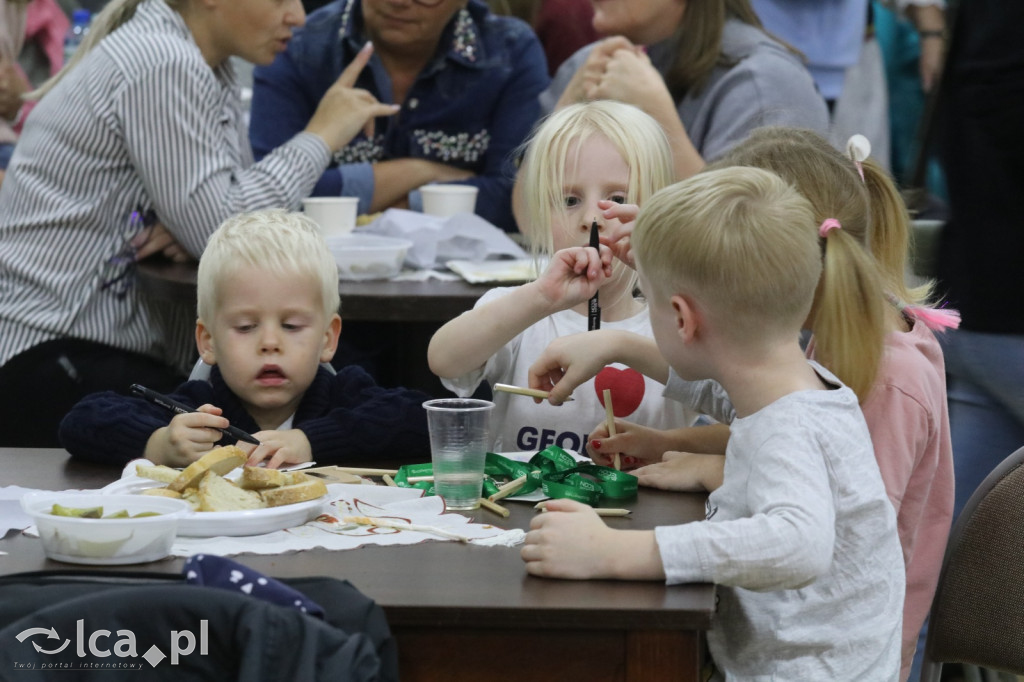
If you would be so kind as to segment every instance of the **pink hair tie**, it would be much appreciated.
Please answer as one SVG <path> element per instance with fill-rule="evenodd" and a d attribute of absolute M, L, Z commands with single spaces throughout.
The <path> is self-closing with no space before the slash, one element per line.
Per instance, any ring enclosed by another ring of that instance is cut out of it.
<path fill-rule="evenodd" d="M 824 239 L 828 234 L 828 233 L 834 229 L 841 229 L 841 224 L 837 219 L 829 218 L 822 222 L 819 228 L 819 236 Z"/>

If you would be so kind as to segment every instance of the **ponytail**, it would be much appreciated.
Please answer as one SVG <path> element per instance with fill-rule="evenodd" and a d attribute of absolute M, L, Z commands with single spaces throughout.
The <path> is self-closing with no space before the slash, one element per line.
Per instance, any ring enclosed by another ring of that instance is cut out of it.
<path fill-rule="evenodd" d="M 103 39 L 133 17 L 137 8 L 143 0 L 110 0 L 107 4 L 94 18 L 90 24 L 89 31 L 72 56 L 59 71 L 46 81 L 38 88 L 24 96 L 25 100 L 34 101 L 41 99 Z"/>
<path fill-rule="evenodd" d="M 903 199 L 889 176 L 877 163 L 869 159 L 862 163 L 864 179 L 870 195 L 871 226 L 868 238 L 869 247 L 878 265 L 887 300 L 902 314 L 919 320 L 935 332 L 958 327 L 960 322 L 959 311 L 935 306 L 933 301 L 935 283 L 931 279 L 914 288 L 907 286 L 905 273 L 908 269 L 908 255 L 911 250 L 912 233 L 910 229 L 910 217 Z"/>
<path fill-rule="evenodd" d="M 824 237 L 824 265 L 813 324 L 815 344 L 815 357 L 856 393 L 861 404 L 865 401 L 875 381 L 884 350 L 886 304 L 877 265 L 853 235 L 841 228 L 828 230 Z"/>

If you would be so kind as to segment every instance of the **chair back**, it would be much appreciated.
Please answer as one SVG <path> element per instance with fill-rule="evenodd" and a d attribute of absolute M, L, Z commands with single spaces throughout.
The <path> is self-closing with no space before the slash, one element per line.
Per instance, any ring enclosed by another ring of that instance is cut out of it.
<path fill-rule="evenodd" d="M 1008 457 L 990 473 L 970 498 L 952 529 L 930 615 L 921 680 L 925 682 L 939 682 L 943 663 L 964 663 L 1016 674 L 1024 674 L 1024 465 L 1024 446 Z"/>

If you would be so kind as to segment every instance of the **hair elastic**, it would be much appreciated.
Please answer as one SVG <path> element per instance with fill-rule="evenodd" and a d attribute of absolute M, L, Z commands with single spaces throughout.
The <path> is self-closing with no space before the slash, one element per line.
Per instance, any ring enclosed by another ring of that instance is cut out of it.
<path fill-rule="evenodd" d="M 848 139 L 846 146 L 846 153 L 855 165 L 862 181 L 865 182 L 862 162 L 870 156 L 871 150 L 871 145 L 868 139 L 863 135 L 859 134 L 855 134 Z"/>
<path fill-rule="evenodd" d="M 819 237 L 825 238 L 828 234 L 828 233 L 834 229 L 841 229 L 841 224 L 837 219 L 829 218 L 822 222 L 819 228 Z"/>
<path fill-rule="evenodd" d="M 886 299 L 903 314 L 920 321 L 933 331 L 944 331 L 951 328 L 955 329 L 959 327 L 961 319 L 959 311 L 948 308 L 934 308 L 906 303 L 892 294 L 886 293 Z"/>

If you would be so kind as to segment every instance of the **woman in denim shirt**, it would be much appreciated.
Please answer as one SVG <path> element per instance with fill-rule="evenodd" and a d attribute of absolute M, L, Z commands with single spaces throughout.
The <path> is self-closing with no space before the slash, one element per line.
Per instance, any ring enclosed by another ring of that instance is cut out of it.
<path fill-rule="evenodd" d="M 371 213 L 391 207 L 405 207 L 409 192 L 428 182 L 462 182 L 479 187 L 476 213 L 507 231 L 516 230 L 509 203 L 514 172 L 507 163 L 539 117 L 538 95 L 549 83 L 543 49 L 529 25 L 516 19 L 492 15 L 481 0 L 336 0 L 313 13 L 272 65 L 255 69 L 250 136 L 257 159 L 270 152 L 306 125 L 320 98 L 367 40 L 373 40 L 375 53 L 356 84 L 385 102 L 401 104 L 401 112 L 391 119 L 378 119 L 372 140 L 360 134 L 334 156 L 335 163 L 321 176 L 313 191 L 313 195 L 360 197 L 359 213 Z"/>

